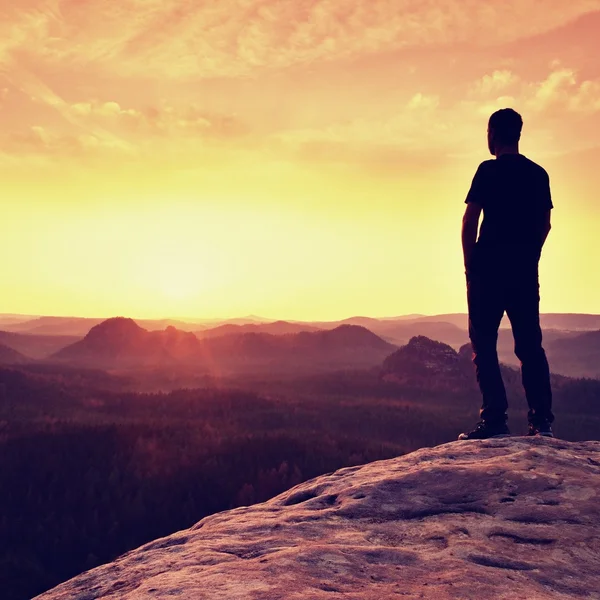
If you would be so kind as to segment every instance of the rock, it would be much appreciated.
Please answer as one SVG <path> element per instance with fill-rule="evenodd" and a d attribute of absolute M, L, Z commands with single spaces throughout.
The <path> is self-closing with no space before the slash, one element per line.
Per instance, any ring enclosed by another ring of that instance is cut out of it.
<path fill-rule="evenodd" d="M 157 599 L 270 600 L 330 599 L 377 600 L 392 598 L 471 599 L 533 599 L 600 598 L 600 442 L 572 443 L 554 439 L 514 437 L 494 440 L 457 442 L 423 449 L 405 456 L 347 468 L 309 480 L 266 502 L 208 516 L 192 528 L 155 541 L 44 593 L 37 600 Z"/>
<path fill-rule="evenodd" d="M 416 336 L 385 359 L 382 366 L 380 376 L 385 381 L 394 382 L 413 387 L 425 387 L 429 389 L 458 389 L 462 390 L 474 388 L 475 383 L 475 377 L 472 363 L 470 359 L 466 360 L 464 354 L 460 354 L 447 344 L 432 340 L 424 336 Z"/>

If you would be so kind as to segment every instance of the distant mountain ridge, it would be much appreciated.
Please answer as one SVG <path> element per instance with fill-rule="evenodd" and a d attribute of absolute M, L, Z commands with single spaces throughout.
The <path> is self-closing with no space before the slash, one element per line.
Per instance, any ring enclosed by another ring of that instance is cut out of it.
<path fill-rule="evenodd" d="M 4 331 L 0 331 L 0 343 L 13 349 L 28 357 L 35 359 L 44 359 L 61 349 L 81 339 L 81 336 L 69 336 L 59 335 L 55 336 L 47 335 L 39 335 Z"/>
<path fill-rule="evenodd" d="M 387 335 L 384 331 L 388 326 L 425 324 L 432 322 L 450 324 L 461 330 L 466 332 L 468 320 L 466 313 L 446 313 L 448 314 L 426 315 L 412 314 L 393 317 L 379 317 L 357 316 L 329 321 L 303 321 L 295 319 L 280 320 L 268 319 L 253 315 L 238 318 L 216 319 L 135 319 L 139 325 L 149 330 L 161 330 L 170 325 L 186 331 L 198 331 L 215 328 L 226 325 L 247 325 L 266 326 L 276 323 L 287 323 L 305 328 L 331 329 L 344 324 L 360 325 L 369 328 L 379 335 Z M 31 317 L 26 315 L 0 314 L 0 328 L 7 331 L 48 335 L 85 335 L 91 327 L 108 319 L 106 318 L 64 317 L 43 316 Z M 600 315 L 580 313 L 546 313 L 541 315 L 542 328 L 566 331 L 583 331 L 600 330 Z M 506 328 L 510 325 L 506 316 L 502 322 L 502 328 Z M 430 334 L 423 329 L 423 334 Z"/>
<path fill-rule="evenodd" d="M 596 331 L 588 331 L 571 337 L 553 340 L 546 344 L 546 350 L 551 367 L 559 373 L 565 375 L 600 379 L 600 330 Z"/>
<path fill-rule="evenodd" d="M 174 332 L 169 328 L 163 332 L 150 332 L 138 325 L 132 318 L 117 317 L 102 322 L 91 329 L 83 339 L 59 351 L 50 358 L 57 360 L 70 362 L 74 364 L 103 367 L 120 365 L 124 367 L 143 366 L 176 363 L 176 358 L 169 352 L 169 348 L 176 349 L 180 344 L 179 331 Z M 197 343 L 198 341 L 193 334 L 189 334 Z"/>
<path fill-rule="evenodd" d="M 268 366 L 286 365 L 290 367 L 312 364 L 319 368 L 329 368 L 343 365 L 374 366 L 395 350 L 395 346 L 383 340 L 366 328 L 348 325 L 325 331 L 304 332 L 276 335 L 255 332 L 226 335 L 200 340 L 192 332 L 183 332 L 171 326 L 164 330 L 150 332 L 141 327 L 132 319 L 117 317 L 94 326 L 83 339 L 57 352 L 51 358 L 57 361 L 101 368 L 125 368 L 182 364 L 192 364 L 206 368 Z"/>
<path fill-rule="evenodd" d="M 248 333 L 269 333 L 275 335 L 281 335 L 306 331 L 318 331 L 321 329 L 302 323 L 294 323 L 286 321 L 276 321 L 265 323 L 253 323 L 239 324 L 229 323 L 206 329 L 194 332 L 199 339 L 206 339 L 226 335 Z"/>

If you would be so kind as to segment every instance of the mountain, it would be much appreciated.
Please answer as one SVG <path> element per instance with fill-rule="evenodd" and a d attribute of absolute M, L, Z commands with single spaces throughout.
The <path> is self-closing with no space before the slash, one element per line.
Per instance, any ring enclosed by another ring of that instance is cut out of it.
<path fill-rule="evenodd" d="M 0 343 L 5 345 L 29 357 L 37 359 L 43 359 L 48 357 L 65 347 L 78 341 L 82 338 L 79 336 L 60 336 L 27 334 L 3 331 L 0 331 Z"/>
<path fill-rule="evenodd" d="M 600 503 L 596 502 L 600 472 L 600 443 L 524 437 L 481 441 L 454 442 L 393 458 L 343 468 L 305 481 L 263 503 L 240 507 L 207 516 L 192 527 L 158 539 L 38 596 L 36 600 L 113 599 L 127 600 L 172 597 L 213 600 L 252 599 L 351 598 L 355 600 L 408 597 L 429 599 L 472 598 L 597 598 L 600 580 L 597 564 L 600 534 Z"/>
<path fill-rule="evenodd" d="M 378 326 L 374 328 L 374 332 L 389 341 L 400 345 L 405 344 L 414 337 L 419 336 L 424 336 L 445 343 L 457 349 L 469 341 L 468 332 L 452 323 L 441 321 L 411 321 L 406 322 L 382 323 Z"/>
<path fill-rule="evenodd" d="M 354 325 L 343 325 L 331 330 L 274 335 L 265 333 L 248 333 L 223 336 L 202 340 L 202 352 L 206 362 L 213 362 L 230 369 L 283 368 L 287 370 L 305 370 L 309 368 L 319 371 L 347 367 L 365 367 L 376 366 L 388 355 L 395 350 L 395 346 L 383 340 L 366 328 Z"/>
<path fill-rule="evenodd" d="M 65 317 L 49 317 L 45 316 L 26 321 L 4 325 L 4 329 L 11 332 L 35 335 L 84 337 L 91 328 L 107 320 L 100 318 Z M 136 321 L 140 326 L 151 331 L 163 330 L 168 326 L 174 326 L 183 330 L 201 329 L 204 327 L 197 323 L 190 323 L 179 320 L 171 319 L 142 319 Z"/>
<path fill-rule="evenodd" d="M 555 339 L 545 343 L 545 347 L 550 365 L 553 372 L 574 377 L 586 377 L 600 379 L 600 330 L 586 332 L 570 337 Z"/>
<path fill-rule="evenodd" d="M 540 320 L 543 330 L 553 329 L 565 331 L 587 331 L 600 329 L 600 315 L 572 313 L 545 313 L 540 316 Z M 468 329 L 468 318 L 466 313 L 453 313 L 449 314 L 444 314 L 423 316 L 408 320 L 413 323 L 423 323 L 433 321 L 451 323 L 464 330 Z M 501 328 L 510 328 L 510 323 L 505 314 L 501 324 Z"/>
<path fill-rule="evenodd" d="M 12 332 L 42 335 L 66 335 L 82 337 L 94 326 L 102 322 L 103 319 L 84 318 L 74 317 L 60 317 L 44 316 L 38 318 L 11 325 L 7 325 L 3 327 L 4 330 Z"/>
<path fill-rule="evenodd" d="M 30 315 L 24 315 L 4 314 L 0 314 L 0 326 L 10 325 L 14 325 L 25 322 L 25 321 L 29 321 L 36 318 L 36 316 Z"/>
<path fill-rule="evenodd" d="M 150 337 L 153 340 L 158 340 L 158 343 L 162 345 L 167 352 L 169 356 L 179 361 L 184 361 L 193 360 L 198 354 L 201 346 L 198 339 L 194 333 L 179 330 L 173 326 L 169 326 L 162 332 L 151 332 Z"/>
<path fill-rule="evenodd" d="M 302 332 L 303 331 L 318 331 L 319 329 L 306 324 L 283 321 L 277 321 L 269 323 L 251 323 L 242 325 L 229 323 L 215 327 L 194 332 L 199 339 L 204 339 L 227 335 L 249 333 L 268 333 L 274 335 L 279 335 Z"/>
<path fill-rule="evenodd" d="M 274 320 L 254 315 L 246 315 L 248 316 L 229 318 L 220 318 L 200 319 L 194 320 L 195 323 L 200 324 L 205 327 L 215 327 L 220 325 L 231 324 L 243 325 L 248 324 L 255 324 L 268 323 Z"/>
<path fill-rule="evenodd" d="M 600 329 L 600 315 L 588 314 L 566 313 L 547 313 L 541 315 L 540 319 L 543 329 L 554 329 L 572 331 L 587 331 Z"/>
<path fill-rule="evenodd" d="M 288 369 L 305 369 L 309 367 L 319 370 L 352 366 L 375 366 L 397 348 L 363 327 L 344 325 L 333 330 L 293 333 L 278 335 L 263 333 L 246 333 L 225 335 L 199 340 L 193 333 L 181 331 L 171 326 L 165 330 L 149 332 L 131 319 L 116 317 L 97 325 L 81 340 L 55 353 L 50 359 L 82 366 L 91 366 L 99 368 L 127 368 L 183 364 L 194 365 L 218 372 L 245 369 L 284 367 Z"/>
<path fill-rule="evenodd" d="M 463 386 L 470 389 L 473 385 L 474 375 L 467 344 L 462 348 L 460 353 L 448 345 L 422 336 L 418 336 L 413 338 L 405 345 L 386 358 L 382 365 L 381 376 L 383 380 L 415 386 L 432 388 Z"/>
<path fill-rule="evenodd" d="M 117 317 L 105 321 L 93 327 L 83 339 L 57 352 L 50 358 L 60 361 L 66 361 L 73 364 L 106 368 L 124 368 L 128 367 L 172 364 L 176 362 L 175 355 L 181 354 L 182 349 L 189 347 L 190 342 L 187 336 L 191 336 L 197 342 L 195 336 L 169 328 L 164 332 L 150 332 L 142 328 L 132 319 Z"/>
<path fill-rule="evenodd" d="M 0 364 L 6 365 L 19 364 L 23 364 L 33 362 L 32 359 L 5 345 L 0 343 Z"/>
<path fill-rule="evenodd" d="M 332 329 L 342 324 L 353 324 L 363 326 L 387 341 L 396 345 L 401 345 L 406 343 L 413 337 L 421 335 L 446 343 L 454 347 L 458 348 L 468 340 L 468 334 L 466 328 L 467 318 L 463 314 L 460 319 L 453 319 L 451 314 L 450 321 L 445 321 L 443 315 L 437 319 L 428 317 L 408 317 L 377 319 L 366 317 L 355 317 L 338 322 L 321 322 L 313 324 L 323 329 Z M 461 322 L 461 327 L 451 321 Z"/>

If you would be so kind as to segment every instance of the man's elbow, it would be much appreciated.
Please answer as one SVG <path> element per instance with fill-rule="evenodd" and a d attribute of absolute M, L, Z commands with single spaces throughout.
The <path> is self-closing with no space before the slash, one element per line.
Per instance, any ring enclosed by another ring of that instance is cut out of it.
<path fill-rule="evenodd" d="M 478 220 L 469 215 L 464 215 L 462 221 L 462 231 L 476 231 L 478 227 Z"/>

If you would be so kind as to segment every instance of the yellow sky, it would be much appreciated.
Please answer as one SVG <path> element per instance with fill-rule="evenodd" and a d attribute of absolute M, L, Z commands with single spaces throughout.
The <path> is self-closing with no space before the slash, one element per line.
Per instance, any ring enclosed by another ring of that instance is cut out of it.
<path fill-rule="evenodd" d="M 488 115 L 497 108 L 512 105 L 525 120 L 522 151 L 549 170 L 555 203 L 554 224 L 541 265 L 542 311 L 600 313 L 600 289 L 597 272 L 600 261 L 600 64 L 597 60 L 600 0 L 434 0 L 419 2 L 404 0 L 246 0 L 193 3 L 182 0 L 0 0 L 0 312 L 86 316 L 185 317 L 230 317 L 253 313 L 273 318 L 314 319 L 464 311 L 466 307 L 460 238 L 463 201 L 477 164 L 488 157 L 484 138 Z"/>

